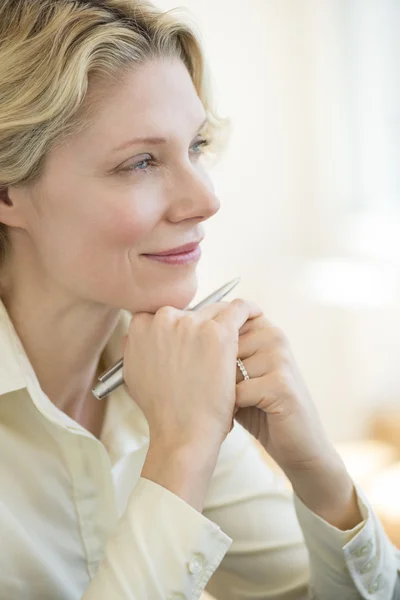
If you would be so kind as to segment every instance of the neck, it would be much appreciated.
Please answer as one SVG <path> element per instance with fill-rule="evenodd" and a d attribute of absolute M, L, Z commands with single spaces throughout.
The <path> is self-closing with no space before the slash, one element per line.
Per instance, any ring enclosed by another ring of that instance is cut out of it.
<path fill-rule="evenodd" d="M 102 353 L 116 326 L 120 315 L 119 309 L 110 308 L 83 301 L 63 298 L 59 295 L 51 296 L 46 288 L 26 289 L 25 285 L 14 285 L 3 291 L 2 300 L 35 372 L 42 389 L 54 404 L 69 415 L 81 414 L 88 398 L 94 398 L 91 391 L 98 376 L 106 367 L 102 363 Z"/>

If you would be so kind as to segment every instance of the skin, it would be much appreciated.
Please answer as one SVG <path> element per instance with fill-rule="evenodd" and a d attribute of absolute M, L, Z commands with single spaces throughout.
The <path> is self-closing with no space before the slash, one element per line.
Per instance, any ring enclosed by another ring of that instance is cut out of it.
<path fill-rule="evenodd" d="M 91 127 L 53 150 L 48 155 L 43 177 L 33 185 L 9 188 L 0 203 L 0 221 L 9 225 L 13 254 L 2 297 L 44 391 L 59 408 L 83 424 L 99 431 L 102 421 L 94 415 L 101 407 L 90 391 L 96 377 L 102 369 L 98 362 L 118 319 L 119 309 L 155 312 L 162 304 L 184 309 L 190 302 L 198 289 L 194 264 L 176 269 L 150 260 L 142 254 L 158 252 L 204 238 L 202 223 L 219 211 L 220 204 L 200 160 L 204 135 L 201 129 L 206 113 L 185 67 L 180 61 L 171 59 L 150 62 L 129 72 L 118 86 L 95 86 L 91 93 L 104 96 Z M 139 143 L 116 152 L 112 150 L 133 139 L 153 136 L 166 138 L 165 144 Z M 144 162 L 150 154 L 154 156 L 156 168 L 149 170 Z M 136 166 L 134 172 L 116 170 Z"/>
<path fill-rule="evenodd" d="M 154 253 L 204 238 L 202 222 L 213 216 L 221 207 L 211 183 L 199 160 L 205 111 L 184 65 L 176 59 L 150 62 L 128 73 L 118 86 L 94 89 L 102 94 L 102 101 L 90 128 L 49 152 L 43 177 L 34 184 L 9 189 L 1 196 L 0 221 L 9 225 L 13 254 L 2 297 L 44 391 L 57 406 L 95 434 L 100 434 L 106 404 L 95 400 L 90 390 L 100 369 L 99 361 L 117 321 L 120 307 L 130 311 L 154 313 L 164 304 L 184 309 L 195 296 L 197 285 L 194 264 L 175 269 L 150 260 L 143 253 Z M 299 374 L 285 337 L 261 315 L 249 321 L 240 330 L 238 351 L 251 377 L 246 382 L 237 368 L 236 419 L 257 438 L 286 473 L 302 501 L 329 522 L 344 530 L 354 527 L 361 519 L 352 482 L 340 458 L 327 438 L 308 392 Z M 113 149 L 133 138 L 150 136 L 165 137 L 164 143 L 142 142 L 113 153 Z M 119 169 L 135 165 L 134 171 L 124 172 Z M 151 152 L 153 169 L 145 161 Z"/>
<path fill-rule="evenodd" d="M 234 418 L 255 437 L 286 474 L 295 492 L 305 505 L 329 523 L 341 530 L 350 530 L 363 521 L 354 484 L 340 456 L 327 436 L 314 403 L 299 371 L 287 338 L 283 332 L 271 323 L 261 314 L 257 318 L 249 320 L 239 330 L 238 354 L 244 363 L 250 379 L 245 381 L 237 368 Z"/>

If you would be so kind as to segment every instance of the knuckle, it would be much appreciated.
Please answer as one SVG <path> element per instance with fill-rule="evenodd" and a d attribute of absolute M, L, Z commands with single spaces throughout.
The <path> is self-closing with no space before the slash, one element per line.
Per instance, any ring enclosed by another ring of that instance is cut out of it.
<path fill-rule="evenodd" d="M 184 334 L 188 334 L 194 330 L 195 325 L 195 321 L 194 317 L 190 312 L 189 314 L 185 313 L 184 315 L 180 317 L 177 324 L 180 331 L 184 333 Z"/>
<path fill-rule="evenodd" d="M 207 306 L 213 307 L 219 309 L 229 306 L 231 302 L 224 300 L 220 300 L 220 301 L 212 303 L 209 305 Z"/>
<path fill-rule="evenodd" d="M 230 304 L 234 304 L 242 309 L 250 310 L 252 312 L 256 310 L 258 313 L 257 319 L 259 320 L 263 318 L 265 318 L 262 310 L 259 305 L 252 300 L 247 299 L 240 297 L 232 300 Z"/>
<path fill-rule="evenodd" d="M 180 317 L 179 322 L 180 324 L 186 327 L 191 327 L 194 325 L 195 321 L 195 316 L 191 313 L 186 312 Z"/>
<path fill-rule="evenodd" d="M 246 300 L 240 297 L 238 298 L 236 298 L 231 301 L 231 304 L 234 304 L 240 306 L 240 307 L 245 306 L 248 304 Z"/>
<path fill-rule="evenodd" d="M 221 328 L 219 323 L 212 319 L 211 319 L 201 323 L 199 328 L 201 333 L 202 334 L 206 336 L 218 336 Z"/>
<path fill-rule="evenodd" d="M 285 334 L 281 328 L 276 326 L 271 326 L 271 331 L 275 345 L 279 347 L 284 347 L 287 343 L 287 339 Z"/>
<path fill-rule="evenodd" d="M 130 323 L 128 332 L 129 336 L 133 331 L 137 331 L 139 327 L 143 325 L 146 321 L 147 314 L 143 313 L 135 313 L 132 317 Z"/>
<path fill-rule="evenodd" d="M 176 315 L 176 310 L 174 307 L 167 305 L 160 307 L 155 314 L 155 318 L 157 318 L 157 320 L 164 320 L 168 322 L 172 320 Z"/>
<path fill-rule="evenodd" d="M 230 331 L 230 327 L 226 324 L 218 322 L 214 320 L 208 320 L 201 324 L 200 330 L 203 335 L 209 339 L 219 342 L 225 342 L 231 335 Z"/>

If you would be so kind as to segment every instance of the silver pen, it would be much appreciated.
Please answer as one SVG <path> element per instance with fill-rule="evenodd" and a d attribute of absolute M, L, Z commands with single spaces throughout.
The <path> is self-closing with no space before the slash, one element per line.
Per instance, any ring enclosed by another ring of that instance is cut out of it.
<path fill-rule="evenodd" d="M 124 383 L 123 372 L 123 359 L 121 359 L 98 377 L 98 382 L 92 390 L 93 395 L 100 400 L 104 399 L 108 395 L 117 388 Z M 185 310 L 196 311 L 209 304 L 221 301 L 240 281 L 240 277 L 238 277 L 214 292 L 195 306 Z"/>

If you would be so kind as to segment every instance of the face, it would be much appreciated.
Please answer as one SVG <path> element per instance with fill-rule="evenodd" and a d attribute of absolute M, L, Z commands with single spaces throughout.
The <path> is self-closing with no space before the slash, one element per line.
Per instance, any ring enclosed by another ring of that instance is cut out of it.
<path fill-rule="evenodd" d="M 196 263 L 180 266 L 166 264 L 152 260 L 143 255 L 156 253 L 204 238 L 202 223 L 218 211 L 219 205 L 209 178 L 202 165 L 201 155 L 204 150 L 204 123 L 206 114 L 185 66 L 178 60 L 150 62 L 131 71 L 118 86 L 99 90 L 103 97 L 95 119 L 88 129 L 50 151 L 43 176 L 32 188 L 20 191 L 27 196 L 22 203 L 30 247 L 30 254 L 37 262 L 46 284 L 64 290 L 73 297 L 135 312 L 144 311 L 155 312 L 162 304 L 185 308 L 196 294 Z"/>

